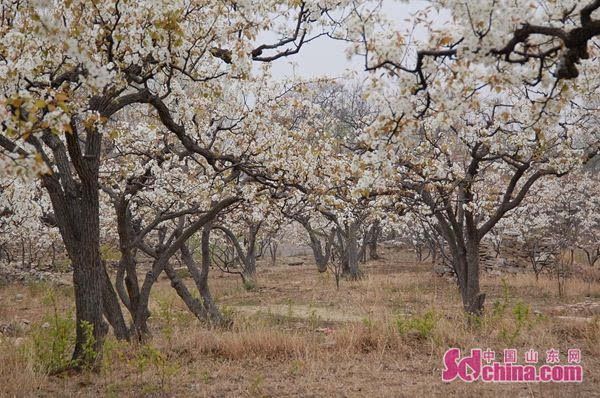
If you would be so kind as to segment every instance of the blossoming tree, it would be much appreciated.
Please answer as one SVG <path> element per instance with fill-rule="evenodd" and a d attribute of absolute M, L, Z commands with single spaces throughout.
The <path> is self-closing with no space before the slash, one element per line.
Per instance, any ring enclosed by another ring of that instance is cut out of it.
<path fill-rule="evenodd" d="M 50 3 L 31 1 L 3 3 L 0 24 L 1 45 L 0 80 L 2 95 L 0 102 L 2 167 L 38 172 L 51 201 L 55 218 L 74 270 L 77 334 L 74 363 L 90 362 L 84 351 L 86 323 L 93 331 L 94 348 L 98 352 L 107 329 L 103 321 L 103 299 L 110 298 L 114 303 L 100 258 L 99 206 L 99 171 L 103 161 L 103 146 L 109 138 L 110 125 L 122 110 L 149 105 L 153 110 L 156 122 L 179 139 L 185 149 L 203 157 L 212 166 L 232 159 L 199 145 L 190 133 L 199 119 L 210 119 L 210 115 L 202 115 L 201 98 L 222 95 L 208 83 L 222 79 L 244 79 L 252 75 L 252 61 L 264 63 L 297 53 L 305 43 L 322 33 L 312 26 L 320 26 L 326 10 L 344 5 L 338 2 L 250 1 L 243 5 L 190 0 L 141 2 L 121 0 L 112 2 L 60 1 Z M 258 43 L 258 36 L 265 31 L 272 31 L 277 38 L 272 42 Z"/>
<path fill-rule="evenodd" d="M 579 99 L 578 92 L 592 92 L 592 87 L 579 88 L 580 81 L 563 79 L 576 77 L 558 71 L 555 75 L 540 72 L 540 66 L 528 61 L 532 54 L 520 54 L 522 62 L 497 63 L 498 43 L 505 39 L 505 32 L 522 23 L 548 17 L 540 6 L 530 7 L 534 2 L 482 2 L 472 3 L 441 1 L 433 3 L 438 9 L 444 7 L 452 12 L 452 20 L 439 27 L 431 19 L 432 9 L 423 10 L 414 23 L 426 29 L 426 38 L 409 41 L 406 34 L 396 29 L 372 6 L 356 7 L 346 22 L 347 29 L 341 38 L 354 42 L 354 52 L 364 57 L 366 70 L 373 71 L 369 96 L 380 111 L 377 121 L 362 136 L 362 147 L 374 154 L 373 159 L 386 178 L 404 189 L 402 196 L 409 207 L 435 219 L 435 228 L 449 246 L 465 309 L 469 314 L 482 312 L 485 297 L 479 286 L 479 246 L 481 241 L 503 217 L 518 206 L 537 182 L 548 176 L 564 175 L 583 158 L 592 156 L 576 138 L 584 135 L 575 121 L 582 117 L 582 108 L 575 106 Z M 581 9 L 584 20 L 588 10 Z"/>

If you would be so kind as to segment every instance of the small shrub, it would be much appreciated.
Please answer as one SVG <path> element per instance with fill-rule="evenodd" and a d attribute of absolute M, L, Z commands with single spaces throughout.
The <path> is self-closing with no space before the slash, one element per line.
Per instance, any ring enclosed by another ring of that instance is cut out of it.
<path fill-rule="evenodd" d="M 167 387 L 170 387 L 172 377 L 178 373 L 179 369 L 179 365 L 175 361 L 171 361 L 160 351 L 148 345 L 145 345 L 142 350 L 142 355 L 148 358 L 148 363 L 152 366 L 159 378 L 159 385 L 163 391 L 166 391 Z"/>
<path fill-rule="evenodd" d="M 82 355 L 79 359 L 80 363 L 76 363 L 72 365 L 79 366 L 82 364 L 86 366 L 91 366 L 96 363 L 96 359 L 98 358 L 98 353 L 95 349 L 95 345 L 96 341 L 93 332 L 93 325 L 86 321 L 82 321 L 80 327 L 82 328 L 84 337 L 84 342 L 81 348 L 82 350 Z"/>
<path fill-rule="evenodd" d="M 506 279 L 502 279 L 501 283 L 502 283 L 503 296 L 501 301 L 497 300 L 494 302 L 492 312 L 492 317 L 496 318 L 500 317 L 504 314 L 506 309 L 509 305 L 511 300 L 510 289 Z"/>
<path fill-rule="evenodd" d="M 246 291 L 253 291 L 257 290 L 258 286 L 256 281 L 249 279 L 245 279 L 243 282 L 243 286 Z"/>
<path fill-rule="evenodd" d="M 149 345 L 142 345 L 131 362 L 133 362 L 133 366 L 137 369 L 137 376 L 138 382 L 143 374 L 149 369 L 153 369 L 158 378 L 158 389 L 159 389 L 166 393 L 170 387 L 173 376 L 177 374 L 179 370 L 179 366 L 177 362 L 169 360 L 166 355 L 159 350 Z M 157 389 L 154 385 L 148 388 Z"/>
<path fill-rule="evenodd" d="M 100 251 L 101 257 L 104 261 L 113 262 L 118 262 L 121 258 L 121 254 L 118 248 L 112 246 L 107 244 L 103 244 L 102 246 L 101 244 Z"/>
<path fill-rule="evenodd" d="M 426 339 L 434 338 L 434 330 L 435 330 L 437 321 L 436 316 L 433 310 L 429 310 L 422 315 L 423 316 L 414 315 L 406 319 L 401 316 L 397 317 L 395 322 L 396 324 L 396 328 L 400 335 L 405 336 L 411 333 L 415 333 L 419 338 Z"/>
<path fill-rule="evenodd" d="M 226 305 L 221 305 L 220 310 L 225 325 L 233 325 L 234 318 L 235 316 L 235 312 L 234 308 L 231 307 Z"/>
<path fill-rule="evenodd" d="M 49 327 L 43 327 L 37 324 L 32 330 L 32 337 L 34 354 L 37 359 L 37 363 L 43 372 L 52 373 L 60 370 L 69 366 L 71 362 L 71 351 L 75 341 L 75 322 L 70 314 L 64 317 L 58 316 L 44 318 L 44 324 L 49 324 Z"/>
<path fill-rule="evenodd" d="M 200 372 L 200 377 L 203 382 L 207 385 L 210 384 L 213 378 L 209 371 L 207 370 L 202 370 L 204 371 Z"/>
<path fill-rule="evenodd" d="M 372 321 L 368 318 L 362 318 L 362 320 L 361 320 L 364 326 L 368 329 L 372 329 L 373 325 Z"/>
<path fill-rule="evenodd" d="M 124 353 L 124 349 L 127 345 L 127 342 L 117 340 L 111 336 L 107 336 L 104 341 L 102 346 L 101 365 L 100 371 L 105 375 L 109 375 L 111 369 L 115 363 L 122 363 L 125 358 Z"/>
<path fill-rule="evenodd" d="M 251 396 L 256 397 L 264 397 L 265 393 L 263 391 L 264 378 L 265 377 L 260 374 L 255 375 L 250 381 L 249 392 Z"/>
<path fill-rule="evenodd" d="M 510 327 L 502 327 L 500 334 L 501 339 L 508 345 L 513 345 L 516 340 L 521 334 L 525 326 L 530 325 L 531 327 L 530 318 L 530 309 L 528 305 L 518 302 L 520 303 L 515 304 L 512 312 L 514 321 Z"/>
<path fill-rule="evenodd" d="M 55 291 L 49 288 L 46 292 L 45 302 L 49 303 L 53 308 L 53 315 L 44 317 L 41 324 L 34 326 L 31 334 L 33 345 L 33 351 L 41 370 L 48 373 L 52 373 L 68 367 L 71 363 L 71 351 L 75 343 L 75 322 L 71 313 L 67 313 L 66 316 L 62 316 L 57 307 Z"/>
<path fill-rule="evenodd" d="M 55 263 L 53 267 L 54 271 L 66 273 L 72 271 L 72 265 L 71 261 L 67 258 L 63 259 L 58 259 Z"/>
<path fill-rule="evenodd" d="M 304 368 L 304 362 L 298 359 L 296 359 L 291 361 L 290 366 L 290 373 L 293 375 L 301 375 Z"/>
<path fill-rule="evenodd" d="M 159 306 L 158 314 L 159 318 L 164 322 L 164 326 L 162 328 L 162 333 L 170 343 L 172 337 L 174 333 L 174 322 L 176 319 L 175 312 L 173 309 L 173 303 L 172 299 L 158 299 L 158 308 Z"/>

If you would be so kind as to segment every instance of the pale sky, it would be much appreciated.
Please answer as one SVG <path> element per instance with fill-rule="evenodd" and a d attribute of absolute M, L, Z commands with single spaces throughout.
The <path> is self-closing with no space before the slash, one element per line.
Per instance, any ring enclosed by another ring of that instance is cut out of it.
<path fill-rule="evenodd" d="M 364 72 L 364 59 L 356 56 L 349 61 L 345 55 L 346 43 L 325 37 L 321 37 L 304 45 L 298 54 L 272 62 L 273 75 L 277 78 L 291 77 L 295 73 L 297 77 L 310 78 L 324 76 L 334 77 L 343 74 L 347 69 L 359 72 Z M 406 30 L 412 26 L 404 20 L 428 3 L 423 0 L 416 0 L 407 4 L 392 0 L 385 0 L 383 9 L 391 19 L 397 22 L 399 30 Z M 448 14 L 436 16 L 441 20 L 448 19 Z M 416 32 L 416 37 L 423 36 L 425 32 Z"/>

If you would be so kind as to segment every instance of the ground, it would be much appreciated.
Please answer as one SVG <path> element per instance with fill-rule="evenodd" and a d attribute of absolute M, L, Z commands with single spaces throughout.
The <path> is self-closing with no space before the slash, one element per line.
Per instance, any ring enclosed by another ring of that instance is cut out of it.
<path fill-rule="evenodd" d="M 209 330 L 187 312 L 167 280 L 161 279 L 153 291 L 150 323 L 154 339 L 145 345 L 123 344 L 111 338 L 106 342 L 99 369 L 76 374 L 65 372 L 50 376 L 48 371 L 61 366 L 70 350 L 73 305 L 72 288 L 66 286 L 53 288 L 45 284 L 13 285 L 0 288 L 0 324 L 3 328 L 0 357 L 0 396 L 76 396 L 151 397 L 174 396 L 214 397 L 421 397 L 438 396 L 493 397 L 508 393 L 512 397 L 600 397 L 600 285 L 576 279 L 567 280 L 565 297 L 557 297 L 556 281 L 544 275 L 537 282 L 533 275 L 482 276 L 482 290 L 488 293 L 484 317 L 468 319 L 463 315 L 459 292 L 453 282 L 433 275 L 430 263 L 416 261 L 411 254 L 390 249 L 383 253 L 384 259 L 363 264 L 365 278 L 357 282 L 343 281 L 338 291 L 330 274 L 319 274 L 307 258 L 302 266 L 262 265 L 258 275 L 258 288 L 245 291 L 239 277 L 212 272 L 210 284 L 216 300 L 233 323 L 231 330 Z M 531 348 L 544 352 L 553 347 L 564 353 L 570 348 L 581 348 L 584 380 L 581 384 L 553 383 L 505 384 L 441 382 L 442 356 L 448 347 L 493 349 L 501 355 L 503 348 L 517 348 L 520 354 Z"/>

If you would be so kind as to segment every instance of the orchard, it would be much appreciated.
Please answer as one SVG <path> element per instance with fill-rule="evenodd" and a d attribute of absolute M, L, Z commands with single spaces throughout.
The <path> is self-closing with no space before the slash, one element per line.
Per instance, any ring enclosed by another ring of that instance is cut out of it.
<path fill-rule="evenodd" d="M 0 326 L 5 365 L 0 366 L 0 390 L 9 396 L 67 395 L 170 396 L 387 396 L 451 394 L 486 396 L 522 390 L 523 384 L 441 383 L 442 355 L 446 349 L 529 348 L 543 335 L 547 344 L 572 344 L 583 352 L 584 383 L 533 384 L 529 397 L 570 392 L 594 397 L 600 384 L 600 214 L 598 164 L 600 144 L 600 1 L 485 0 L 481 1 L 251 0 L 236 2 L 206 0 L 4 0 L 0 6 L 0 266 L 2 276 Z M 318 76 L 301 73 L 312 61 L 310 53 L 323 43 L 338 52 L 327 61 L 348 68 Z M 391 363 L 414 356 L 421 364 L 400 375 Z M 577 331 L 557 332 L 553 322 L 564 322 Z M 114 379 L 121 371 L 132 376 L 127 385 Z M 260 375 L 242 371 L 245 359 Z M 46 290 L 44 305 L 32 292 Z M 8 364 L 28 369 L 23 377 Z M 19 392 L 24 377 L 34 382 Z M 276 362 L 292 369 L 278 372 Z"/>

